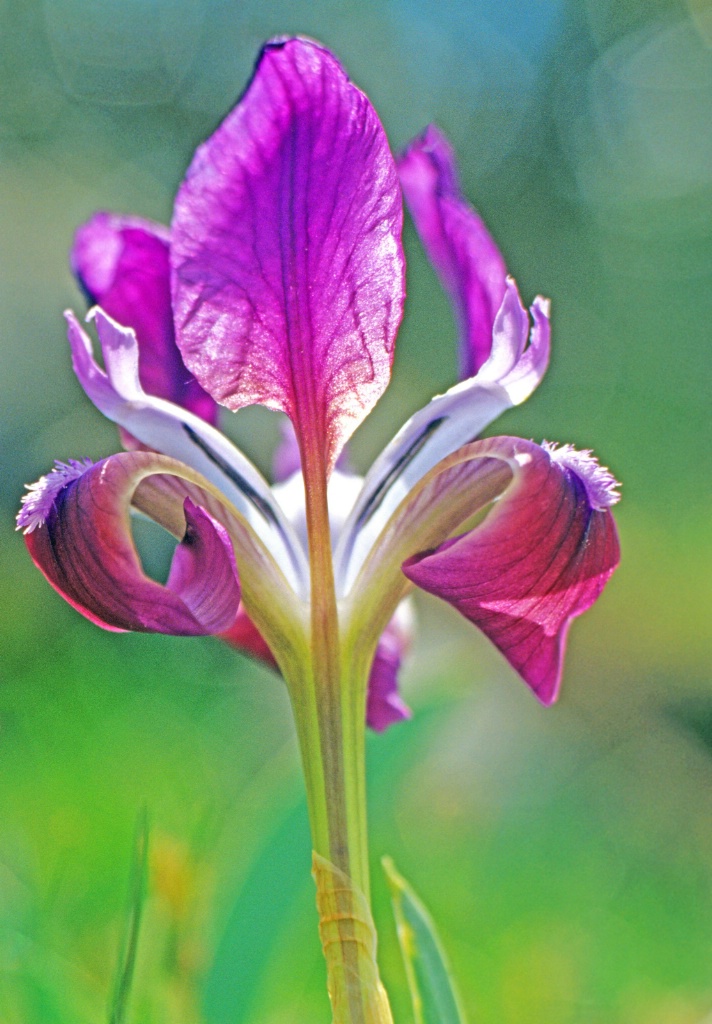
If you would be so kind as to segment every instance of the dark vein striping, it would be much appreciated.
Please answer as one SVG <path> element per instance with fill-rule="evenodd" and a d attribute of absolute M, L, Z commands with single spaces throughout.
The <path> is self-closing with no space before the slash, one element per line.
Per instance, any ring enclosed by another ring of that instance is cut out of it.
<path fill-rule="evenodd" d="M 282 527 L 274 511 L 268 502 L 248 483 L 246 479 L 208 445 L 195 430 L 186 424 L 182 424 L 183 429 L 193 443 L 197 445 L 210 461 L 222 471 L 261 515 L 265 521 L 277 528 L 283 539 L 287 540 Z"/>
<path fill-rule="evenodd" d="M 420 452 L 434 432 L 446 421 L 448 417 L 442 416 L 431 421 L 415 439 L 395 463 L 370 496 L 359 516 L 355 525 L 355 532 L 365 526 L 382 504 L 388 491 L 401 474 Z"/>

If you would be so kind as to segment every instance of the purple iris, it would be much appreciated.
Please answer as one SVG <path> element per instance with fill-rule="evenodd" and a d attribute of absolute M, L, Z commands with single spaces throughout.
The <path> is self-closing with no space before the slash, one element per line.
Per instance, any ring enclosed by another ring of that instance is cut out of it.
<path fill-rule="evenodd" d="M 376 112 L 329 52 L 311 40 L 289 39 L 267 43 L 242 101 L 196 153 L 178 193 L 170 230 L 136 218 L 99 213 L 77 232 L 71 263 L 95 307 L 90 313 L 102 349 L 104 369 L 95 361 L 90 338 L 71 312 L 67 314 L 74 370 L 90 401 L 120 427 L 126 451 L 96 463 L 62 463 L 30 488 L 18 518 L 33 559 L 52 585 L 80 612 L 106 629 L 217 635 L 280 668 L 286 676 L 307 640 L 313 593 L 333 587 L 341 638 L 360 637 L 371 665 L 367 701 L 368 724 L 379 730 L 408 714 L 395 682 L 412 630 L 405 601 L 413 584 L 448 601 L 487 635 L 545 705 L 557 697 L 568 626 L 599 597 L 620 557 L 611 507 L 618 499 L 615 480 L 589 453 L 510 437 L 477 438 L 501 412 L 527 399 L 543 378 L 549 355 L 549 303 L 537 297 L 528 312 L 485 225 L 460 194 L 453 154 L 438 130 L 429 127 L 395 162 Z M 461 382 L 410 418 L 361 480 L 337 464 L 344 445 L 387 387 L 404 297 L 401 193 L 452 303 L 459 327 Z M 234 410 L 257 402 L 287 415 L 293 427 L 291 448 L 279 451 L 279 480 L 272 486 L 216 427 L 218 404 Z M 130 510 L 150 516 L 180 539 L 165 587 L 145 577 L 131 539 Z M 478 510 L 492 506 L 479 526 L 457 533 Z"/>

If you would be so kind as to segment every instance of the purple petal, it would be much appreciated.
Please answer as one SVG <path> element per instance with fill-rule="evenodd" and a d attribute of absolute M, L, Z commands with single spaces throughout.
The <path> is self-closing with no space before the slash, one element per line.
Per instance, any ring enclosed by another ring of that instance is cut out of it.
<path fill-rule="evenodd" d="M 347 438 L 381 395 L 389 380 L 395 337 L 402 311 L 404 266 L 400 239 L 402 215 L 397 175 L 382 127 L 368 99 L 349 80 L 332 54 L 311 41 L 295 39 L 271 42 L 264 49 L 245 97 L 197 153 L 177 197 L 172 230 L 173 283 L 178 344 L 187 365 L 214 399 L 234 410 L 256 402 L 287 413 L 295 425 L 303 458 L 332 465 Z"/>
<path fill-rule="evenodd" d="M 504 298 L 507 272 L 503 258 L 482 220 L 461 195 L 454 154 L 447 140 L 433 125 L 412 142 L 397 164 L 407 204 L 428 256 L 452 301 L 459 327 L 461 379 L 473 376 L 488 359 L 492 349 L 492 333 L 498 311 Z"/>
<path fill-rule="evenodd" d="M 366 720 L 369 727 L 375 731 L 382 732 L 396 722 L 408 719 L 412 716 L 411 710 L 403 701 L 398 691 L 398 675 L 402 661 L 409 649 L 412 638 L 412 622 L 408 602 L 402 602 L 380 638 L 376 651 L 368 683 Z"/>
<path fill-rule="evenodd" d="M 496 330 L 493 337 L 493 348 L 491 360 L 483 366 L 476 378 L 483 382 L 488 379 L 496 381 L 506 392 L 513 405 L 518 405 L 525 401 L 539 385 L 547 369 L 550 356 L 550 301 L 537 295 L 530 309 L 533 320 L 533 324 L 529 337 L 529 345 L 517 358 L 504 373 L 500 373 L 499 354 Z"/>
<path fill-rule="evenodd" d="M 72 268 L 93 305 L 98 304 L 117 322 L 135 331 L 139 345 L 139 374 L 142 386 L 148 394 L 168 400 L 189 410 L 213 425 L 217 418 L 217 406 L 187 370 L 175 343 L 170 291 L 169 234 L 167 229 L 150 221 L 102 212 L 97 214 L 77 231 L 71 255 Z"/>
<path fill-rule="evenodd" d="M 175 552 L 166 586 L 171 591 L 181 598 L 194 617 L 208 633 L 221 632 L 234 621 L 240 598 L 239 580 L 233 547 L 226 529 L 203 509 L 186 499 L 184 506 L 186 521 L 186 531 Z"/>
<path fill-rule="evenodd" d="M 495 319 L 492 354 L 476 375 L 456 385 L 443 395 L 437 396 L 409 419 L 372 465 L 342 533 L 335 554 L 335 572 L 340 593 L 345 593 L 353 582 L 369 550 L 400 503 L 438 463 L 475 439 L 503 411 L 526 400 L 541 380 L 548 363 L 550 338 L 548 301 L 538 298 L 532 306 L 533 326 L 525 348 L 528 323 L 514 280 L 507 278 L 505 296 Z"/>
<path fill-rule="evenodd" d="M 129 456 L 119 454 L 94 465 L 76 462 L 59 466 L 31 489 L 17 523 L 26 530 L 25 538 L 31 557 L 50 583 L 71 605 L 93 622 L 109 630 L 155 632 L 177 635 L 205 635 L 227 630 L 235 620 L 240 598 L 240 587 L 232 544 L 225 528 L 187 498 L 184 504 L 185 533 L 175 552 L 167 584 L 162 586 L 144 575 L 132 539 L 129 521 L 129 507 L 137 482 L 131 474 Z"/>
<path fill-rule="evenodd" d="M 86 394 L 101 412 L 149 449 L 170 456 L 193 468 L 213 484 L 248 522 L 270 551 L 295 589 L 303 592 L 309 586 L 305 555 L 266 482 L 249 460 L 219 431 L 186 409 L 144 393 L 139 378 L 139 354 L 135 333 L 112 320 L 97 306 L 87 317 L 95 321 L 106 369 L 102 370 L 94 359 L 91 340 L 70 311 L 66 315 L 74 370 Z"/>
<path fill-rule="evenodd" d="M 619 561 L 619 545 L 610 506 L 618 499 L 614 478 L 587 452 L 576 452 L 569 446 L 559 449 L 510 438 L 494 438 L 476 445 L 480 459 L 502 458 L 513 470 L 513 481 L 480 526 L 433 549 L 409 558 L 402 567 L 407 577 L 423 589 L 448 601 L 488 636 L 544 704 L 551 704 L 558 694 L 566 637 L 571 621 L 594 603 Z"/>

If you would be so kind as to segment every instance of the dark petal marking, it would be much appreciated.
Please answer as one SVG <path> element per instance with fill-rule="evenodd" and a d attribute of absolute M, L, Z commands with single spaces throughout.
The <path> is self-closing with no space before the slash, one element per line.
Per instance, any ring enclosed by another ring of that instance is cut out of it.
<path fill-rule="evenodd" d="M 301 564 L 294 554 L 293 547 L 283 528 L 282 524 L 271 506 L 247 481 L 240 473 L 217 453 L 189 425 L 184 423 L 183 429 L 192 442 L 202 451 L 211 462 L 225 474 L 268 524 L 275 529 L 283 540 L 285 548 L 291 558 L 295 569 L 299 574 L 302 568 Z"/>
<path fill-rule="evenodd" d="M 388 491 L 402 474 L 407 467 L 422 449 L 434 433 L 448 418 L 443 416 L 432 420 L 413 441 L 410 445 L 401 455 L 371 493 L 356 521 L 356 530 L 362 528 L 371 518 L 381 505 Z"/>
<path fill-rule="evenodd" d="M 238 471 L 210 447 L 208 443 L 198 435 L 199 434 L 186 423 L 182 424 L 183 429 L 190 439 L 210 460 L 216 466 L 235 484 L 240 491 L 261 515 L 265 521 L 276 527 L 281 531 L 281 525 L 269 503 L 264 500 Z"/>

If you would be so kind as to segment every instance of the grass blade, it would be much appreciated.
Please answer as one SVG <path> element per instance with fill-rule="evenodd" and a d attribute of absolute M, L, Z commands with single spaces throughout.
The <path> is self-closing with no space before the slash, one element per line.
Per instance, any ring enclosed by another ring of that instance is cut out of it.
<path fill-rule="evenodd" d="M 147 811 L 144 809 L 139 815 L 136 828 L 132 865 L 129 905 L 124 935 L 120 950 L 112 999 L 108 1020 L 110 1024 L 125 1024 L 127 1007 L 135 966 L 143 907 L 145 898 L 148 843 L 149 832 Z"/>

